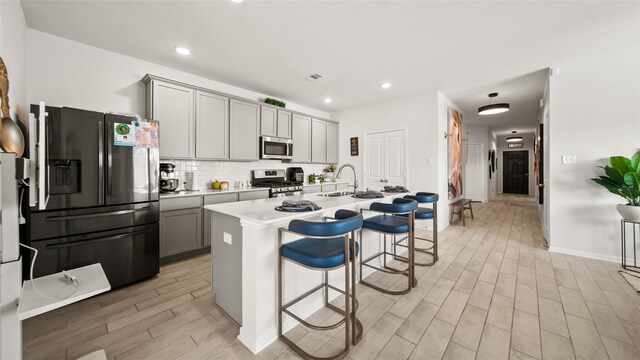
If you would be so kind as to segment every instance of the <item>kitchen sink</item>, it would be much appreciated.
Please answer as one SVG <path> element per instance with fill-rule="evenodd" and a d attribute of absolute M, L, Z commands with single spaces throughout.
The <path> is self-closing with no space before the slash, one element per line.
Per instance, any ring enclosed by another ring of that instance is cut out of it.
<path fill-rule="evenodd" d="M 326 193 L 318 194 L 318 196 L 327 197 L 338 197 L 352 195 L 355 193 L 351 192 L 333 192 L 331 193 Z"/>

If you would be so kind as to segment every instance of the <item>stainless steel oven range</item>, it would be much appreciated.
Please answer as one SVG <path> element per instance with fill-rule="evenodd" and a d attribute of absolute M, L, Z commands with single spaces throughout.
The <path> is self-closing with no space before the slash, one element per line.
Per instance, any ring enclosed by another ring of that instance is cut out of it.
<path fill-rule="evenodd" d="M 280 197 L 302 195 L 302 182 L 294 182 L 286 180 L 285 175 L 285 169 L 276 169 L 272 170 L 268 169 L 266 170 L 253 170 L 253 186 L 260 187 L 269 188 L 270 197 Z"/>

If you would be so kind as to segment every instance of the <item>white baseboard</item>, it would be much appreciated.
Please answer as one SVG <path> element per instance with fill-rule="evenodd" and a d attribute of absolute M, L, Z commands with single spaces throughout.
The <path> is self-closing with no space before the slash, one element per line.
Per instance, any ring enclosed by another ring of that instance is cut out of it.
<path fill-rule="evenodd" d="M 554 246 L 549 247 L 549 251 L 554 252 L 570 255 L 588 258 L 593 259 L 606 261 L 611 262 L 620 263 L 622 257 L 618 256 L 604 255 L 590 252 L 571 249 L 561 248 Z"/>

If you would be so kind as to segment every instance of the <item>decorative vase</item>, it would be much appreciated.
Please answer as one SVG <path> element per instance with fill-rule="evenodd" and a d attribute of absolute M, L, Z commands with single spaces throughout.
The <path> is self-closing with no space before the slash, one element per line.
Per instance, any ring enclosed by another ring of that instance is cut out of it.
<path fill-rule="evenodd" d="M 325 179 L 332 179 L 334 177 L 333 172 L 325 172 L 323 175 Z"/>
<path fill-rule="evenodd" d="M 638 222 L 640 222 L 640 206 L 627 205 L 623 204 L 618 204 L 617 206 L 617 210 L 624 220 Z"/>

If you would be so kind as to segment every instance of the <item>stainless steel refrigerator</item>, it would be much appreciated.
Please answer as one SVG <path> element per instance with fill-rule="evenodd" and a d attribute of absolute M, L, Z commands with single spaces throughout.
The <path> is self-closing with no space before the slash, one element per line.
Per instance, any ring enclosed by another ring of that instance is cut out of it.
<path fill-rule="evenodd" d="M 117 129 L 120 124 L 129 124 L 130 136 L 134 135 L 136 118 L 132 117 L 63 107 L 46 107 L 46 118 L 40 114 L 41 108 L 32 104 L 32 113 L 44 120 L 40 129 L 38 145 L 40 157 L 38 161 L 38 204 L 29 208 L 26 242 L 40 251 L 34 269 L 35 277 L 96 263 L 101 264 L 113 288 L 153 276 L 159 272 L 159 152 L 158 148 L 148 148 L 119 143 Z M 30 254 L 23 252 L 24 257 L 30 260 Z"/>

